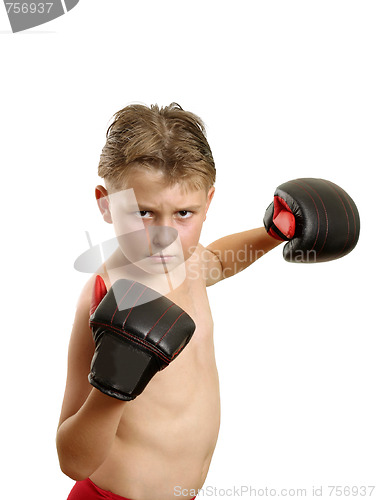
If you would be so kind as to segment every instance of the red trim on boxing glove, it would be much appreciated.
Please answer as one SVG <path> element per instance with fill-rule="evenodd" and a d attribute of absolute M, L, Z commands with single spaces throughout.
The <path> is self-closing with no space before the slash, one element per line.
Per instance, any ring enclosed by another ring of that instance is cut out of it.
<path fill-rule="evenodd" d="M 90 316 L 93 314 L 104 297 L 107 293 L 107 289 L 105 284 L 104 281 L 101 276 L 97 275 L 95 281 L 93 289 L 91 303 L 90 312 Z"/>
<path fill-rule="evenodd" d="M 278 196 L 274 196 L 274 205 L 273 224 L 278 231 L 287 239 L 289 240 L 293 238 L 295 233 L 295 218 L 290 208 L 284 199 L 283 199 Z M 273 233 L 272 236 L 276 237 Z"/>
<path fill-rule="evenodd" d="M 283 237 L 274 230 L 273 231 L 273 227 L 271 227 L 267 232 L 269 235 L 270 236 L 278 240 L 282 241 L 286 241 L 286 239 L 287 238 Z"/>

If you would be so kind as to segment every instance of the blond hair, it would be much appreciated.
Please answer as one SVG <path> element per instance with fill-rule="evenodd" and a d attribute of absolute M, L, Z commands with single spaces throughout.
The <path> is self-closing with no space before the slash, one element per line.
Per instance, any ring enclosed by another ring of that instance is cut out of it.
<path fill-rule="evenodd" d="M 157 169 L 162 171 L 168 183 L 186 183 L 190 188 L 197 189 L 203 188 L 207 190 L 214 184 L 216 175 L 215 165 L 211 150 L 206 137 L 205 127 L 201 119 L 194 114 L 186 111 L 178 104 L 173 103 L 163 108 L 153 104 L 149 107 L 138 104 L 129 105 L 116 113 L 106 135 L 106 142 L 101 154 L 98 170 L 99 176 L 103 178 L 111 188 L 116 190 L 121 188 L 132 168 L 141 166 L 148 169 Z"/>

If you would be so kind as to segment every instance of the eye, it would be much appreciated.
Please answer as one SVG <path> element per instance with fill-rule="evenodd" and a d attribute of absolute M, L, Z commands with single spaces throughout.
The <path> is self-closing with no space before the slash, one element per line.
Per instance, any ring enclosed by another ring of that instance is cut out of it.
<path fill-rule="evenodd" d="M 136 217 L 143 218 L 147 218 L 151 217 L 151 212 L 149 211 L 144 210 L 140 210 L 135 212 Z"/>
<path fill-rule="evenodd" d="M 182 210 L 178 212 L 179 219 L 180 218 L 185 219 L 190 218 L 193 214 L 193 212 L 185 210 Z"/>

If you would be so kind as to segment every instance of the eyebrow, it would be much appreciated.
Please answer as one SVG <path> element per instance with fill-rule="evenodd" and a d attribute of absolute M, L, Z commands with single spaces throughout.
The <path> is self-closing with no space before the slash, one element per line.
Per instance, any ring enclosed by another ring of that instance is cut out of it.
<path fill-rule="evenodd" d="M 154 207 L 153 207 L 146 203 L 139 203 L 138 205 L 138 209 L 141 211 L 148 211 L 146 210 L 155 211 L 159 209 Z M 185 211 L 183 210 L 190 211 L 194 211 L 199 209 L 203 206 L 201 205 L 190 205 L 188 206 L 184 206 L 184 208 L 180 208 L 175 210 L 178 211 Z"/>

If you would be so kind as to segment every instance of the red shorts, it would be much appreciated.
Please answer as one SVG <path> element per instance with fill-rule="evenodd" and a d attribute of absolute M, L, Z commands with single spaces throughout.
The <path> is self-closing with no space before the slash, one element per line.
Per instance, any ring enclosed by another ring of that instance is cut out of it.
<path fill-rule="evenodd" d="M 129 500 L 121 496 L 102 489 L 96 485 L 88 478 L 81 481 L 77 481 L 70 493 L 67 500 L 94 500 L 98 499 L 105 500 Z"/>
<path fill-rule="evenodd" d="M 121 496 L 102 489 L 96 485 L 88 478 L 81 481 L 77 481 L 70 493 L 67 500 L 130 500 Z M 195 497 L 192 499 L 190 500 L 194 500 Z"/>

